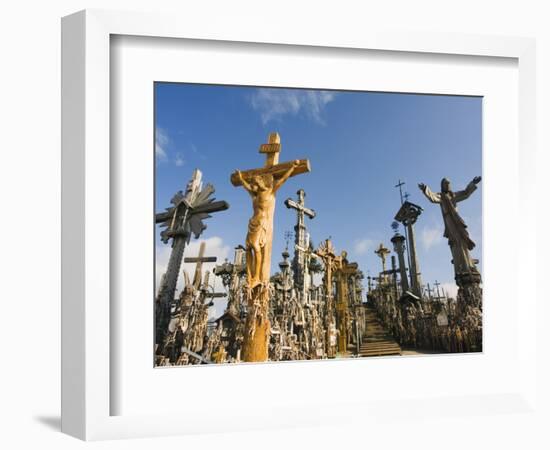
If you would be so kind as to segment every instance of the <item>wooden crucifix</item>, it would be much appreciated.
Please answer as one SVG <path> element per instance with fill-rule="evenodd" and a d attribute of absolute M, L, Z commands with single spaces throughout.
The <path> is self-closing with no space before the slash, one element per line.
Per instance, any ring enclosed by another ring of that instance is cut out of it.
<path fill-rule="evenodd" d="M 293 176 L 310 171 L 310 165 L 308 160 L 297 160 L 289 162 L 278 163 L 281 148 L 280 137 L 277 133 L 271 133 L 267 144 L 261 144 L 259 152 L 266 154 L 266 160 L 263 168 L 242 171 L 237 170 L 231 176 L 231 181 L 234 186 L 243 186 L 252 197 L 253 214 L 249 222 L 246 240 L 246 253 L 247 281 L 249 292 L 247 317 L 242 352 L 242 359 L 247 362 L 266 361 L 268 357 L 269 323 L 268 317 L 269 295 L 269 284 L 271 260 L 275 195 L 277 191 L 287 179 Z"/>
<path fill-rule="evenodd" d="M 391 253 L 390 250 L 384 247 L 383 243 L 380 243 L 379 247 L 373 252 L 382 259 L 382 272 L 385 273 L 386 269 L 386 257 Z"/>

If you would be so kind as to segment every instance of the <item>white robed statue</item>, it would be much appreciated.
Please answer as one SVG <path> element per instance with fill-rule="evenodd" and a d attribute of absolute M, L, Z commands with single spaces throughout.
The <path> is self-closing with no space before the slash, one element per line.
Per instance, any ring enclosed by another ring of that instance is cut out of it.
<path fill-rule="evenodd" d="M 481 181 L 481 177 L 477 176 L 470 182 L 464 190 L 455 192 L 451 190 L 450 182 L 447 178 L 443 178 L 441 182 L 441 192 L 437 193 L 432 192 L 428 186 L 422 183 L 418 185 L 420 189 L 431 203 L 435 203 L 440 205 L 445 227 L 444 235 L 448 240 L 452 255 L 456 281 L 460 285 L 466 281 L 479 281 L 480 275 L 469 252 L 475 248 L 475 244 L 469 235 L 466 224 L 459 214 L 457 208 L 457 203 L 466 199 L 477 189 L 477 184 Z"/>

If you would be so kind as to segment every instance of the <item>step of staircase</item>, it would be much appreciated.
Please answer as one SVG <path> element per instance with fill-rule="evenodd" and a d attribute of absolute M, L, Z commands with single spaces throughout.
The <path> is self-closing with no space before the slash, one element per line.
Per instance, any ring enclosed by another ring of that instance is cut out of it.
<path fill-rule="evenodd" d="M 363 357 L 380 356 L 401 355 L 402 351 L 400 346 L 391 335 L 384 329 L 377 316 L 375 311 L 369 308 L 370 309 L 366 309 L 366 332 L 363 338 L 363 341 L 359 349 L 359 356 Z"/>

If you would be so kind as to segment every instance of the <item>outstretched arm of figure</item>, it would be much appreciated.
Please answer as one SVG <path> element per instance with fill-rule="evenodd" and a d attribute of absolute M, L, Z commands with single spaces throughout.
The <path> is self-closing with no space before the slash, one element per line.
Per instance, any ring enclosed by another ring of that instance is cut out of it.
<path fill-rule="evenodd" d="M 465 189 L 461 191 L 455 192 L 455 201 L 458 202 L 462 201 L 468 198 L 477 188 L 477 184 L 481 181 L 481 177 L 477 176 L 467 185 L 466 189 Z"/>
<path fill-rule="evenodd" d="M 240 170 L 236 170 L 236 173 L 239 180 L 243 186 L 248 192 L 252 192 L 253 190 L 252 186 L 244 179 Z"/>
<path fill-rule="evenodd" d="M 420 189 L 429 201 L 433 203 L 440 203 L 440 195 L 441 194 L 432 192 L 430 188 L 426 185 L 423 183 L 421 183 L 418 185 Z"/>
<path fill-rule="evenodd" d="M 290 168 L 278 179 L 275 181 L 273 191 L 276 192 L 293 173 L 295 168 L 299 165 L 299 160 L 295 160 Z"/>

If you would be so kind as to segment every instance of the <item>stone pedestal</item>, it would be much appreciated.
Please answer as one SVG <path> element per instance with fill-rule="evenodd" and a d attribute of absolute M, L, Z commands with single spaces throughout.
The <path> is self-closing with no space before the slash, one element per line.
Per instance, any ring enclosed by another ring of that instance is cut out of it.
<path fill-rule="evenodd" d="M 481 277 L 477 272 L 464 277 L 460 277 L 460 282 L 457 276 L 457 283 L 459 287 L 457 295 L 457 309 L 456 309 L 459 327 L 466 332 L 469 342 L 470 351 L 482 351 L 482 289 L 480 285 Z"/>

